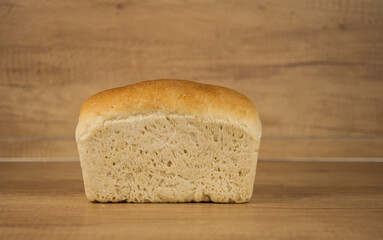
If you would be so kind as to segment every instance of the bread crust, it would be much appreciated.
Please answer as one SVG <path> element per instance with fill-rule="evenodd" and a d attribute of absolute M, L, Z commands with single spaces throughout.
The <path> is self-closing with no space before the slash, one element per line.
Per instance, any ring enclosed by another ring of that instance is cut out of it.
<path fill-rule="evenodd" d="M 155 80 L 146 81 L 126 86 L 107 90 L 97 93 L 86 100 L 82 106 L 80 114 L 78 127 L 76 136 L 80 134 L 83 125 L 85 129 L 93 120 L 101 118 L 107 120 L 146 112 L 161 111 L 183 115 L 191 115 L 213 120 L 223 120 L 247 128 L 249 132 L 253 133 L 255 138 L 260 138 L 261 134 L 261 125 L 258 112 L 255 106 L 250 99 L 238 92 L 228 88 L 212 85 L 183 80 L 169 79 L 159 79 Z"/>

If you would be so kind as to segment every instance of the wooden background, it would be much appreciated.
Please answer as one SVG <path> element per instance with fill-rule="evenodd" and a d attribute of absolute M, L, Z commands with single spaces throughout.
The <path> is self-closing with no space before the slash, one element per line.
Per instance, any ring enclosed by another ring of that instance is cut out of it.
<path fill-rule="evenodd" d="M 177 78 L 221 85 L 235 89 L 250 97 L 259 109 L 263 126 L 260 158 L 265 160 L 286 159 L 336 160 L 343 159 L 352 161 L 361 159 L 378 160 L 383 159 L 383 0 L 279 0 L 261 1 L 257 0 L 221 1 L 147 1 L 99 0 L 95 1 L 23 0 L 14 1 L 0 0 L 0 158 L 42 158 L 73 159 L 77 157 L 74 133 L 81 104 L 87 97 L 101 90 L 156 78 Z"/>

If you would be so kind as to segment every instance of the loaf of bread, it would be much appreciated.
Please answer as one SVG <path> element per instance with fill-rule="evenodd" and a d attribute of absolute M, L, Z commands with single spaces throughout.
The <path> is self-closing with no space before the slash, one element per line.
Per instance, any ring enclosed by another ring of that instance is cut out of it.
<path fill-rule="evenodd" d="M 95 94 L 85 101 L 82 107 L 76 131 L 76 138 L 81 164 L 86 195 L 91 202 L 196 202 L 207 201 L 227 203 L 241 203 L 249 201 L 252 195 L 261 134 L 261 125 L 257 110 L 252 102 L 242 94 L 227 88 L 181 80 L 153 80 L 108 90 Z"/>

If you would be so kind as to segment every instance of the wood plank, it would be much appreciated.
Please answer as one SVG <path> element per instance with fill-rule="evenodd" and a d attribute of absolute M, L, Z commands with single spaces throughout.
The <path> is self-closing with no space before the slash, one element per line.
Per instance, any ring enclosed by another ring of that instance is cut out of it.
<path fill-rule="evenodd" d="M 77 146 L 74 138 L 70 138 L 66 139 L 52 139 L 40 140 L 36 139 L 28 140 L 0 140 L 0 158 L 78 158 Z"/>
<path fill-rule="evenodd" d="M 286 160 L 299 158 L 305 161 L 313 161 L 331 159 L 339 161 L 352 161 L 359 160 L 374 161 L 383 160 L 383 139 L 292 139 L 262 139 L 261 144 L 259 158 L 262 160 Z M 6 158 L 11 161 L 13 157 L 16 162 L 19 158 L 44 158 L 47 160 L 55 158 L 67 158 L 71 159 L 78 158 L 77 146 L 73 138 L 66 139 L 52 139 L 0 140 L 0 158 Z"/>
<path fill-rule="evenodd" d="M 19 1 L 2 1 L 0 11 L 0 136 L 19 136 L 72 137 L 81 103 L 91 94 L 104 89 L 128 84 L 147 79 L 164 78 L 179 78 L 221 85 L 233 88 L 249 96 L 259 108 L 264 128 L 264 136 L 383 136 L 383 80 L 383 6 L 380 0 L 320 1 L 287 0 L 282 2 L 275 0 L 258 2 L 243 0 L 238 2 L 224 1 L 186 1 L 182 2 L 166 1 L 136 1 L 122 2 L 105 0 L 97 1 Z"/>
<path fill-rule="evenodd" d="M 209 203 L 173 204 L 94 204 L 87 201 L 84 192 L 79 163 L 0 163 L 0 239 L 84 239 L 163 239 L 341 239 L 383 239 L 383 230 L 380 225 L 383 220 L 383 163 L 271 163 L 261 162 L 258 167 L 253 199 L 248 204 L 213 204 Z"/>
<path fill-rule="evenodd" d="M 354 161 L 354 158 L 362 158 L 360 160 L 371 158 L 383 158 L 383 139 L 361 139 L 355 138 L 357 139 L 266 139 L 262 140 L 260 150 L 260 158 L 264 160 L 289 159 L 300 158 L 307 161 L 314 160 L 318 160 L 328 158 L 336 160 L 337 158 L 341 161 Z"/>

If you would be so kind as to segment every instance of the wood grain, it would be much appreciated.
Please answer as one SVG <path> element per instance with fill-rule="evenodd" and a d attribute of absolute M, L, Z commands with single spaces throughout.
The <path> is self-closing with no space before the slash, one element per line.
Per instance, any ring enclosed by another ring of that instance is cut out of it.
<path fill-rule="evenodd" d="M 250 97 L 260 110 L 264 136 L 285 141 L 286 146 L 291 145 L 287 138 L 328 137 L 330 142 L 333 137 L 361 137 L 374 139 L 383 135 L 383 3 L 378 0 L 321 1 L 289 0 L 251 1 L 247 0 L 235 1 L 117 1 L 113 0 L 87 1 L 18 1 L 0 0 L 0 126 L 0 137 L 35 137 L 64 138 L 73 137 L 80 106 L 86 98 L 100 90 L 129 84 L 148 79 L 165 78 L 179 78 L 220 85 L 235 89 Z M 283 153 L 289 157 L 310 155 L 306 148 Z M 362 157 L 369 157 L 368 151 L 358 152 L 356 147 L 353 152 Z M 373 153 L 383 158 L 383 147 Z M 339 141 L 340 150 L 344 142 Z"/>
<path fill-rule="evenodd" d="M 383 143 L 383 139 L 361 139 L 357 138 L 353 139 L 293 139 L 267 139 L 262 139 L 259 156 L 260 160 L 279 160 L 298 159 L 315 160 L 328 158 L 340 161 L 355 161 L 356 159 L 363 160 L 363 158 L 370 158 L 370 160 L 383 161 L 382 155 Z M 57 139 L 24 139 L 16 138 L 12 140 L 0 140 L 0 159 L 21 158 L 37 158 L 36 160 L 42 158 L 46 159 L 53 158 L 59 159 L 63 158 L 78 159 L 78 155 L 76 143 L 73 138 Z"/>
<path fill-rule="evenodd" d="M 254 195 L 250 203 L 244 204 L 214 204 L 210 203 L 192 204 L 92 204 L 85 198 L 79 163 L 0 163 L 0 239 L 84 239 L 207 239 L 348 239 L 383 239 L 383 231 L 381 225 L 383 218 L 383 163 L 271 163 L 261 162 L 258 166 Z"/>

